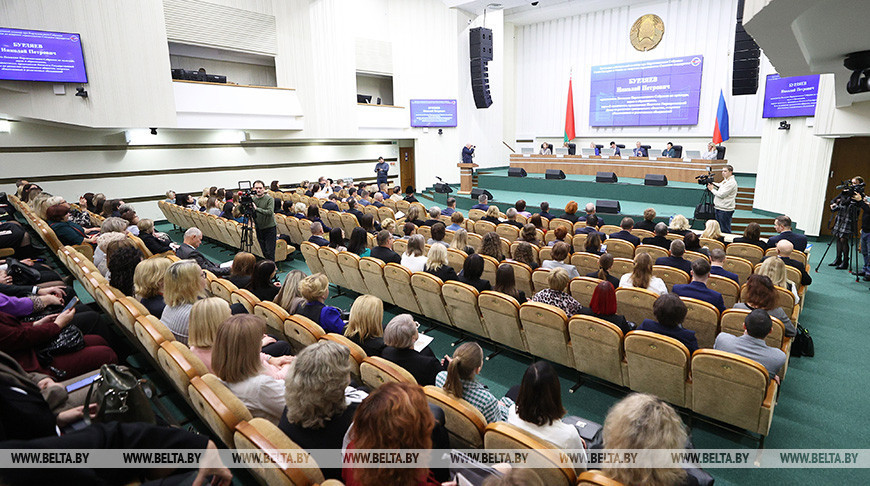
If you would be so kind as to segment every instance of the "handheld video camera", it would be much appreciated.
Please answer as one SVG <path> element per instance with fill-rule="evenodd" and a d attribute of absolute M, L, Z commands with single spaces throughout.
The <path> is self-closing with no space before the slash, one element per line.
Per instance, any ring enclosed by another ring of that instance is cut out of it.
<path fill-rule="evenodd" d="M 851 197 L 856 193 L 864 196 L 865 187 L 865 183 L 853 184 L 851 180 L 846 180 L 841 182 L 842 183 L 835 188 L 842 190 L 842 194 L 845 196 Z"/>
<path fill-rule="evenodd" d="M 706 174 L 702 174 L 695 177 L 699 185 L 706 186 L 709 184 L 715 184 L 715 176 L 711 171 Z"/>

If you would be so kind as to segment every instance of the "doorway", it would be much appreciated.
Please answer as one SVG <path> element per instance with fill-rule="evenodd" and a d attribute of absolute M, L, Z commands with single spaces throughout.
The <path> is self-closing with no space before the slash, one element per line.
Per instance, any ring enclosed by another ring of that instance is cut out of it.
<path fill-rule="evenodd" d="M 400 174 L 401 187 L 403 191 L 410 185 L 415 187 L 415 191 L 420 189 L 416 187 L 415 179 L 414 147 L 400 147 L 399 150 Z"/>
<path fill-rule="evenodd" d="M 831 235 L 828 223 L 831 214 L 829 202 L 841 192 L 836 187 L 843 181 L 859 175 L 867 180 L 870 175 L 867 170 L 870 165 L 868 161 L 868 153 L 870 153 L 870 137 L 854 137 L 850 138 L 839 138 L 835 140 L 831 161 L 828 185 L 824 204 L 820 235 Z"/>

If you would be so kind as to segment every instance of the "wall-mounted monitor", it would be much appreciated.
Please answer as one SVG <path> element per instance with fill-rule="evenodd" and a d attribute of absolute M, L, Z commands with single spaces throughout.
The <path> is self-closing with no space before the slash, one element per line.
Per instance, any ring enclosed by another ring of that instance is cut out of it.
<path fill-rule="evenodd" d="M 0 28 L 0 80 L 34 81 L 64 83 L 88 83 L 84 61 L 81 39 L 77 33 L 54 32 Z"/>
<path fill-rule="evenodd" d="M 592 67 L 590 87 L 590 127 L 694 125 L 698 123 L 703 56 L 696 55 L 676 58 L 653 60 Z"/>
<path fill-rule="evenodd" d="M 819 75 L 812 75 L 781 78 L 778 74 L 767 75 L 766 81 L 763 110 L 763 118 L 788 117 L 797 117 L 814 116 L 818 92 L 819 80 Z"/>
<path fill-rule="evenodd" d="M 410 109 L 411 127 L 457 127 L 457 105 L 456 100 L 446 99 L 412 99 L 410 102 Z"/>

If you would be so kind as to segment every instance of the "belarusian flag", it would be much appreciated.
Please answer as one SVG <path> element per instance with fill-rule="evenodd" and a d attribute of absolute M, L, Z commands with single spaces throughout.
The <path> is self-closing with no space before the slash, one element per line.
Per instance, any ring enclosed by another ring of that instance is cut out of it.
<path fill-rule="evenodd" d="M 575 132 L 573 100 L 572 83 L 570 76 L 569 78 L 569 84 L 567 100 L 567 106 L 564 136 L 564 141 L 568 142 L 574 139 L 576 136 Z"/>

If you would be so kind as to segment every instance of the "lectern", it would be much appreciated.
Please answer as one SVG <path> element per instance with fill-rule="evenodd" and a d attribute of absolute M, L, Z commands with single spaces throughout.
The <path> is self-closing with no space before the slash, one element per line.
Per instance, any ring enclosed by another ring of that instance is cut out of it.
<path fill-rule="evenodd" d="M 457 194 L 467 195 L 471 193 L 473 182 L 473 169 L 478 166 L 478 164 L 472 163 L 459 163 L 456 165 L 460 168 L 461 182 L 461 187 Z"/>

